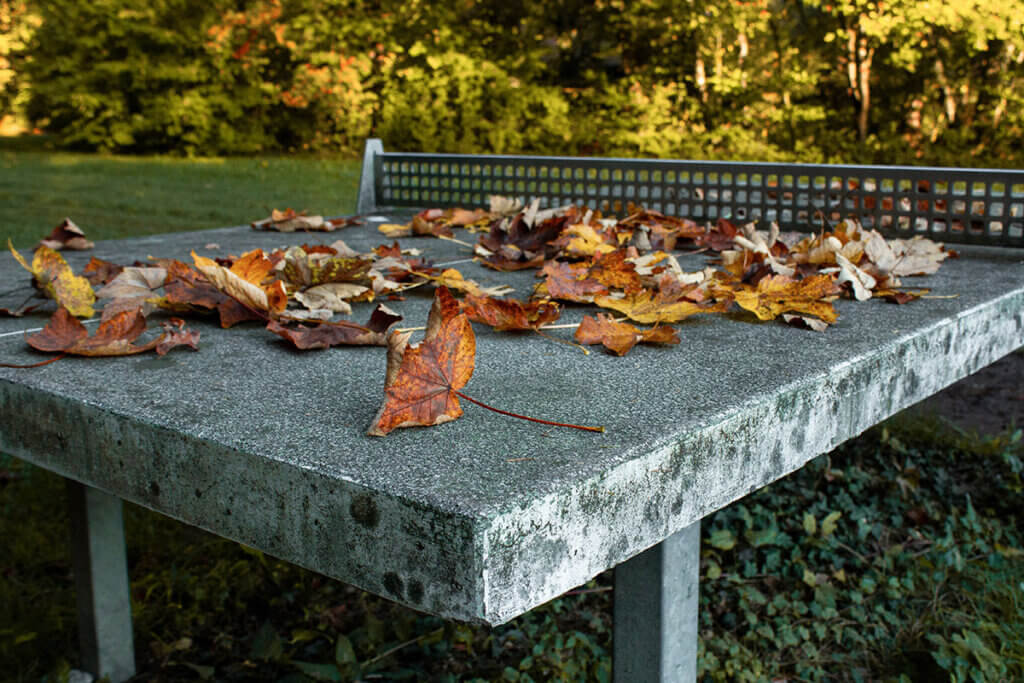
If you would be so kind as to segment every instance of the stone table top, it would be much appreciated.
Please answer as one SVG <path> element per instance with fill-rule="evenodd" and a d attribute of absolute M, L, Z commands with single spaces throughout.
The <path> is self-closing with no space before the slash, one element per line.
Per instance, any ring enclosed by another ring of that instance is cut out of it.
<path fill-rule="evenodd" d="M 716 510 L 798 468 L 821 453 L 1024 344 L 1024 252 L 966 246 L 935 275 L 910 281 L 941 297 L 899 306 L 879 301 L 838 301 L 839 321 L 823 334 L 740 316 L 696 316 L 679 325 L 682 344 L 670 347 L 640 346 L 621 358 L 559 344 L 535 334 L 497 333 L 478 325 L 476 370 L 464 392 L 503 409 L 553 420 L 606 427 L 602 435 L 508 419 L 466 403 L 463 418 L 437 427 L 398 430 L 383 439 L 364 435 L 383 398 L 385 352 L 380 346 L 297 352 L 256 323 L 223 330 L 213 320 L 189 322 L 201 332 L 200 350 L 107 359 L 70 358 L 32 370 L 0 369 L 0 449 L 120 497 L 421 610 L 461 620 L 501 624 L 614 566 Z M 94 251 L 65 254 L 77 273 L 92 255 L 124 264 L 148 256 L 188 259 L 190 249 L 210 257 L 296 244 L 344 241 L 361 252 L 385 242 L 372 223 L 327 234 L 271 234 L 242 227 L 98 243 Z M 424 255 L 486 285 L 509 284 L 525 299 L 535 281 L 533 272 L 499 273 L 478 266 L 465 247 L 432 238 L 404 238 L 401 246 L 423 249 Z M 49 311 L 0 320 L 0 358 L 7 363 L 31 363 L 43 358 L 24 344 L 21 331 L 44 326 Z M 387 305 L 404 315 L 403 326 L 424 325 L 433 290 L 429 285 Z M 9 257 L 0 262 L 0 291 L 27 282 L 27 274 Z M 562 321 L 575 323 L 594 308 L 570 305 Z M 685 254 L 683 268 L 698 269 L 705 257 Z M 361 304 L 350 317 L 364 323 L 373 305 Z"/>

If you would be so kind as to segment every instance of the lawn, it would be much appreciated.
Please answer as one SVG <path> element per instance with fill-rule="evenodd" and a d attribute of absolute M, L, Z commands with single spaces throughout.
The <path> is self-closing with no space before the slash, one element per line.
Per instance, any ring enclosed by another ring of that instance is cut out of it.
<path fill-rule="evenodd" d="M 306 210 L 312 214 L 335 215 L 354 212 L 361 162 L 350 160 L 280 157 L 187 159 L 172 157 L 140 157 L 106 156 L 46 151 L 44 140 L 0 139 L 0 239 L 11 238 L 16 247 L 30 247 L 65 217 L 69 217 L 93 239 L 106 239 L 243 224 L 267 216 L 272 208 Z"/>
<path fill-rule="evenodd" d="M 963 680 L 1024 680 L 1024 446 L 1019 429 L 1000 434 L 965 434 L 941 422 L 904 414 L 817 459 L 794 474 L 710 516 L 703 522 L 700 669 L 702 680 Z M 424 615 L 131 505 L 125 506 L 139 680 L 297 681 L 326 680 L 534 681 L 610 679 L 611 573 L 497 629 L 467 626 Z M 244 223 L 285 206 L 333 215 L 353 210 L 358 163 L 318 159 L 196 159 L 102 157 L 0 144 L 0 208 L 4 233 L 28 247 L 68 214 L 94 239 Z M 67 525 L 60 477 L 0 454 L 0 680 L 59 682 L 78 661 L 73 586 L 66 543 Z"/>

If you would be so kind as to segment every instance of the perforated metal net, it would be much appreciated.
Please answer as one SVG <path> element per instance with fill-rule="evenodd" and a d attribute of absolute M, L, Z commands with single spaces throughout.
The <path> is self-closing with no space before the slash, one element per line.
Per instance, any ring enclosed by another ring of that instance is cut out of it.
<path fill-rule="evenodd" d="M 698 161 L 397 153 L 377 153 L 374 160 L 374 185 L 377 207 L 485 207 L 492 193 L 528 201 L 537 197 L 544 208 L 574 203 L 622 217 L 632 204 L 701 222 L 725 218 L 734 222 L 775 221 L 785 230 L 815 231 L 849 217 L 891 236 L 923 235 L 940 241 L 1024 247 L 1024 172 L 1009 170 Z"/>

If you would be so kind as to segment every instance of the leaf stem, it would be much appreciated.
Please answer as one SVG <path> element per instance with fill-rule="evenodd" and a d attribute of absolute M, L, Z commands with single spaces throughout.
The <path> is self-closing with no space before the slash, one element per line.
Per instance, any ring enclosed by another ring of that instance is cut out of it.
<path fill-rule="evenodd" d="M 580 344 L 547 334 L 538 327 L 531 328 L 535 333 L 549 340 L 578 348 L 586 355 L 590 355 L 590 351 Z"/>
<path fill-rule="evenodd" d="M 484 403 L 465 394 L 460 391 L 452 389 L 453 393 L 462 398 L 481 407 L 503 415 L 547 425 L 554 426 L 572 428 L 586 431 L 599 432 L 604 432 L 604 426 L 583 426 L 574 424 L 551 421 L 527 416 L 499 409 Z"/>
<path fill-rule="evenodd" d="M 65 357 L 68 354 L 65 352 L 44 361 L 32 364 L 16 364 L 0 363 L 0 367 L 20 369 L 29 369 L 44 366 L 57 361 Z"/>
<path fill-rule="evenodd" d="M 567 329 L 575 329 L 579 327 L 580 323 L 565 323 L 563 324 L 547 324 L 539 326 L 537 329 L 544 330 Z M 618 322 L 622 322 L 628 319 L 625 315 L 621 317 L 612 317 L 613 321 Z"/>
<path fill-rule="evenodd" d="M 437 238 L 444 240 L 453 242 L 462 246 L 467 247 L 471 249 L 475 249 L 475 245 L 456 238 L 438 234 Z"/>

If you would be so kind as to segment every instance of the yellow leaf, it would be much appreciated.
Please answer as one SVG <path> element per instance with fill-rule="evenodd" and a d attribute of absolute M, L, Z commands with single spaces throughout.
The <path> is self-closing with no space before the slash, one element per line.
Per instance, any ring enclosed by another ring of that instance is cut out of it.
<path fill-rule="evenodd" d="M 36 249 L 31 267 L 14 247 L 9 239 L 8 246 L 15 259 L 27 270 L 33 274 L 35 286 L 49 298 L 53 299 L 76 317 L 88 318 L 94 315 L 95 294 L 89 281 L 83 277 L 75 275 L 71 268 L 57 251 L 45 246 Z"/>
<path fill-rule="evenodd" d="M 378 230 L 387 237 L 391 238 L 407 236 L 412 234 L 412 228 L 411 224 L 405 225 L 388 223 L 384 223 L 378 226 Z"/>
<path fill-rule="evenodd" d="M 592 256 L 596 254 L 603 254 L 615 251 L 616 247 L 611 244 L 606 243 L 593 227 L 583 224 L 569 226 L 565 233 L 571 237 L 565 250 L 567 254 L 582 256 Z"/>
<path fill-rule="evenodd" d="M 756 287 L 748 286 L 735 292 L 735 301 L 741 307 L 754 313 L 760 320 L 772 320 L 784 313 L 796 313 L 814 316 L 828 323 L 836 322 L 838 316 L 831 302 L 838 290 L 832 278 L 827 275 L 816 275 L 800 280 L 781 275 L 766 277 L 760 280 Z"/>
<path fill-rule="evenodd" d="M 674 301 L 662 301 L 658 299 L 650 292 L 645 290 L 635 295 L 622 298 L 616 298 L 609 296 L 596 296 L 594 302 L 599 306 L 617 311 L 638 322 L 648 324 L 679 322 L 695 314 L 721 312 L 726 307 L 722 305 L 706 306 L 686 300 Z"/>

